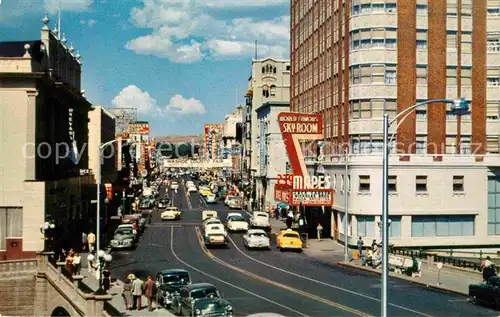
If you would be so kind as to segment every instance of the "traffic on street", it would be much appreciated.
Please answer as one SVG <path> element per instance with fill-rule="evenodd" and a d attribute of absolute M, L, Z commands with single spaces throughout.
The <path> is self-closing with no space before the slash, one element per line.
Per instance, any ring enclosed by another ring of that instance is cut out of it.
<path fill-rule="evenodd" d="M 202 311 L 213 311 L 213 316 L 243 316 L 262 313 L 273 313 L 285 316 L 376 316 L 380 309 L 380 278 L 372 274 L 341 267 L 332 262 L 308 256 L 298 250 L 290 250 L 277 246 L 278 238 L 264 220 L 260 228 L 253 228 L 255 213 L 247 211 L 243 203 L 231 204 L 227 197 L 209 197 L 216 194 L 207 192 L 207 184 L 191 178 L 191 174 L 165 177 L 156 189 L 155 201 L 163 203 L 152 203 L 150 222 L 133 250 L 113 250 L 112 276 L 124 281 L 130 273 L 143 279 L 153 275 L 158 289 L 156 300 L 160 309 L 155 312 L 159 315 L 167 313 L 186 315 L 202 315 Z M 476 316 L 494 316 L 494 311 L 486 307 L 471 305 L 465 296 L 438 291 L 398 279 L 389 279 L 390 294 L 389 313 L 394 316 L 446 316 L 453 315 Z M 285 240 L 287 233 L 294 234 L 293 230 L 280 235 Z"/>

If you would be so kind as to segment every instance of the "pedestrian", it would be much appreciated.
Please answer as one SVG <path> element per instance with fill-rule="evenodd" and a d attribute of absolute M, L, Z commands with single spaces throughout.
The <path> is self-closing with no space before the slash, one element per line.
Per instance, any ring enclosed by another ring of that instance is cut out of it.
<path fill-rule="evenodd" d="M 360 236 L 357 242 L 357 246 L 359 254 L 359 257 L 362 257 L 363 253 L 363 250 L 364 242 L 361 236 Z"/>
<path fill-rule="evenodd" d="M 72 262 L 74 269 L 74 274 L 79 275 L 80 275 L 81 269 L 81 258 L 80 254 L 75 252 L 74 256 L 73 257 Z"/>
<path fill-rule="evenodd" d="M 102 279 L 103 289 L 107 292 L 109 292 L 111 284 L 111 280 L 110 277 L 111 273 L 110 272 L 106 267 L 103 272 L 103 281 Z"/>
<path fill-rule="evenodd" d="M 132 285 L 133 304 L 132 309 L 142 310 L 142 295 L 143 294 L 142 289 L 144 282 L 139 278 L 137 277 L 133 280 Z"/>
<path fill-rule="evenodd" d="M 287 216 L 286 221 L 287 229 L 291 229 L 294 219 L 293 218 L 293 212 L 290 210 Z"/>
<path fill-rule="evenodd" d="M 131 310 L 132 308 L 133 303 L 132 286 L 132 282 L 135 278 L 135 274 L 128 274 L 127 279 L 124 284 L 123 288 L 122 297 L 124 300 L 125 306 L 127 310 Z"/>
<path fill-rule="evenodd" d="M 65 261 L 66 265 L 66 269 L 69 275 L 69 276 L 73 275 L 73 254 L 72 252 L 68 252 Z"/>
<path fill-rule="evenodd" d="M 94 246 L 96 238 L 93 232 L 91 230 L 87 236 L 88 248 L 89 253 L 94 251 Z"/>
<path fill-rule="evenodd" d="M 378 252 L 378 245 L 375 239 L 371 242 L 373 243 L 371 245 L 372 251 L 376 252 L 377 250 Z"/>
<path fill-rule="evenodd" d="M 82 253 L 86 252 L 88 244 L 88 237 L 86 233 L 82 231 L 81 236 L 81 251 Z"/>
<path fill-rule="evenodd" d="M 148 311 L 153 311 L 152 303 L 153 301 L 153 297 L 155 296 L 156 292 L 156 285 L 154 281 L 153 280 L 152 276 L 148 276 L 148 278 L 144 285 L 143 290 L 144 288 L 144 295 L 146 296 L 148 303 Z"/>
<path fill-rule="evenodd" d="M 316 227 L 317 231 L 317 240 L 320 241 L 321 241 L 321 238 L 323 229 L 322 225 L 318 222 L 317 229 Z"/>

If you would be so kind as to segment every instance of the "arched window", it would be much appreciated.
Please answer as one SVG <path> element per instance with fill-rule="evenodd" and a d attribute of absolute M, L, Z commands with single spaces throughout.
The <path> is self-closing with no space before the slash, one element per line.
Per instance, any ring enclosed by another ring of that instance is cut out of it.
<path fill-rule="evenodd" d="M 270 96 L 275 96 L 276 94 L 276 87 L 275 85 L 271 85 L 270 88 Z"/>
<path fill-rule="evenodd" d="M 273 73 L 276 74 L 276 67 L 273 67 Z"/>
<path fill-rule="evenodd" d="M 265 67 L 262 67 L 262 73 L 265 73 Z"/>
<path fill-rule="evenodd" d="M 267 98 L 267 96 L 268 98 L 270 94 L 269 91 L 269 87 L 266 85 L 265 85 L 262 87 L 263 91 L 263 97 Z"/>

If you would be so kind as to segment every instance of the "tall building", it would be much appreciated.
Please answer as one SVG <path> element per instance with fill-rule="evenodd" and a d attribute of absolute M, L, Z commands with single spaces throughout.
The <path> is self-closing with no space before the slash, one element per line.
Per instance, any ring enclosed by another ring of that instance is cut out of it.
<path fill-rule="evenodd" d="M 256 128 L 258 123 L 257 110 L 266 102 L 290 102 L 290 60 L 278 60 L 271 58 L 265 58 L 252 61 L 251 75 L 249 79 L 248 91 L 246 95 L 246 104 L 244 112 L 245 122 L 245 165 L 248 169 L 247 174 L 251 180 L 252 178 L 254 201 L 262 201 L 261 197 L 255 197 L 255 178 L 260 176 L 257 143 L 257 139 L 259 132 Z"/>
<path fill-rule="evenodd" d="M 90 202 L 93 198 L 86 189 L 92 187 L 92 177 L 84 172 L 88 170 L 88 143 L 87 120 L 91 105 L 83 95 L 81 87 L 81 74 L 82 64 L 79 55 L 72 46 L 67 45 L 65 37 L 59 38 L 57 33 L 48 28 L 49 19 L 44 17 L 40 40 L 31 40 L 16 42 L 0 42 L 0 125 L 2 132 L 0 158 L 0 260 L 32 258 L 42 250 L 56 251 L 62 248 L 70 248 L 81 243 L 81 233 L 91 230 L 92 215 Z M 46 229 L 44 223 L 50 224 Z M 41 239 L 42 231 L 45 239 Z"/>
<path fill-rule="evenodd" d="M 454 99 L 462 97 L 471 102 L 471 114 L 458 117 L 450 115 L 448 105 L 440 103 L 418 108 L 403 121 L 393 125 L 390 132 L 396 134 L 391 147 L 393 154 L 390 159 L 389 191 L 391 244 L 405 246 L 472 246 L 494 244 L 500 234 L 500 205 L 492 197 L 500 197 L 499 156 L 500 51 L 498 2 L 482 0 L 436 0 L 372 1 L 368 0 L 308 1 L 293 0 L 291 8 L 291 44 L 292 78 L 291 107 L 293 111 L 323 114 L 326 160 L 323 164 L 327 173 L 331 174 L 336 192 L 331 221 L 333 236 L 343 241 L 344 194 L 348 194 L 350 242 L 354 244 L 359 235 L 368 241 L 379 238 L 380 208 L 374 208 L 381 200 L 382 117 L 385 110 L 390 118 L 419 102 L 430 99 Z M 349 177 L 344 181 L 342 156 L 343 148 L 349 148 Z"/>
<path fill-rule="evenodd" d="M 241 151 L 242 147 L 241 142 L 241 125 L 243 118 L 243 109 L 244 105 L 238 105 L 231 113 L 225 116 L 224 125 L 223 139 L 224 145 L 224 162 L 231 167 L 231 171 L 233 175 L 241 175 Z"/>
<path fill-rule="evenodd" d="M 102 184 L 106 183 L 110 183 L 116 180 L 117 174 L 117 159 L 116 156 L 120 154 L 118 150 L 120 144 L 115 143 L 111 144 L 105 148 L 100 149 L 101 145 L 107 142 L 115 140 L 115 119 L 113 115 L 101 106 L 94 106 L 88 115 L 89 119 L 88 129 L 89 137 L 88 151 L 89 153 L 89 169 L 92 170 L 96 183 L 98 179 Z M 99 172 L 99 165 L 101 162 L 100 173 Z"/>
<path fill-rule="evenodd" d="M 139 172 L 141 172 L 146 169 L 149 169 L 148 165 L 149 163 L 150 126 L 150 125 L 147 121 L 138 121 L 129 124 L 129 138 L 135 142 L 132 146 L 133 158 L 137 164 Z"/>
<path fill-rule="evenodd" d="M 220 123 L 216 124 L 205 124 L 204 127 L 205 152 L 205 156 L 206 156 L 208 160 L 213 161 L 223 160 L 223 153 L 224 149 L 223 145 L 224 124 Z"/>

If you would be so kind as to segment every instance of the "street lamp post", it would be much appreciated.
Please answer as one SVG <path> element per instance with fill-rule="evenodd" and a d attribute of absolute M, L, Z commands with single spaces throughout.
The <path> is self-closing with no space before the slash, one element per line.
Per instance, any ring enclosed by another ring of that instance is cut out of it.
<path fill-rule="evenodd" d="M 42 238 L 44 241 L 44 251 L 53 251 L 51 250 L 52 246 L 51 242 L 53 238 L 51 234 L 48 233 L 52 233 L 52 230 L 54 230 L 56 226 L 53 222 L 45 221 L 44 223 L 40 225 L 40 231 L 43 236 Z"/>
<path fill-rule="evenodd" d="M 389 130 L 390 126 L 400 118 L 397 127 L 407 118 L 410 113 L 417 108 L 424 105 L 439 103 L 444 103 L 451 104 L 451 113 L 455 115 L 461 115 L 469 113 L 469 103 L 463 98 L 454 100 L 446 99 L 434 99 L 418 103 L 404 110 L 396 115 L 396 117 L 389 121 L 388 114 L 384 112 L 383 121 L 383 139 L 384 143 L 383 158 L 382 189 L 382 223 L 381 227 L 382 233 L 382 278 L 381 301 L 381 317 L 387 317 L 388 299 L 388 278 L 389 274 L 388 259 L 389 261 L 388 250 L 389 241 L 388 232 L 389 215 L 388 200 L 388 184 L 389 152 L 390 154 Z M 394 133 L 390 139 L 392 140 Z"/>
<path fill-rule="evenodd" d="M 104 267 L 106 263 L 110 263 L 112 261 L 112 257 L 111 254 L 106 254 L 104 250 L 99 250 L 97 253 L 97 258 L 91 253 L 89 254 L 87 258 L 89 265 L 95 261 L 96 259 L 98 263 L 98 274 L 99 287 L 95 294 L 100 295 L 106 294 L 106 293 L 102 287 L 102 275 Z"/>
<path fill-rule="evenodd" d="M 344 228 L 344 262 L 349 264 L 350 258 L 349 260 L 348 243 L 348 238 L 349 234 L 348 229 L 349 216 L 348 205 L 348 195 L 349 191 L 348 176 L 349 174 L 348 169 L 349 169 L 348 165 L 349 151 L 347 147 L 344 150 L 345 169 L 344 172 L 344 224 L 343 222 Z"/>

